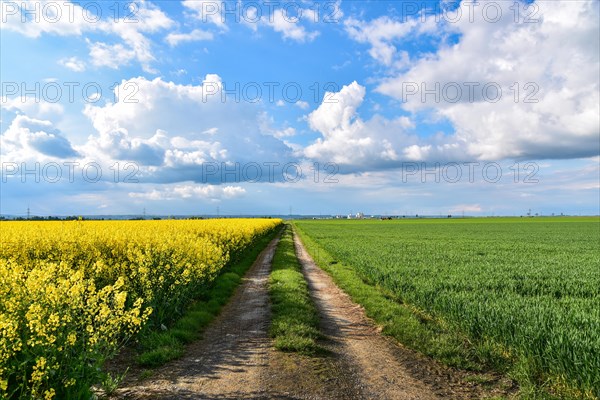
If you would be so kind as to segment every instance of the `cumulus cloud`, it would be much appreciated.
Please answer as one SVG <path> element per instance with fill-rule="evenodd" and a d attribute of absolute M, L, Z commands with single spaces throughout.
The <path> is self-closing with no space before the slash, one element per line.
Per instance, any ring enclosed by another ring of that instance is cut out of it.
<path fill-rule="evenodd" d="M 451 213 L 458 214 L 460 213 L 475 214 L 482 213 L 483 209 L 480 204 L 461 204 L 453 206 L 449 209 L 450 214 Z"/>
<path fill-rule="evenodd" d="M 101 67 L 107 67 L 113 69 L 117 69 L 121 66 L 129 64 L 132 60 L 136 58 L 136 54 L 128 47 L 121 43 L 111 44 L 100 42 L 89 42 L 88 40 L 89 48 L 90 61 L 94 66 Z M 144 61 L 146 63 L 152 59 L 152 57 L 148 51 L 147 43 L 141 42 L 139 48 L 142 52 L 138 54 Z"/>
<path fill-rule="evenodd" d="M 335 93 L 327 92 L 320 106 L 306 117 L 311 130 L 319 132 L 322 136 L 300 151 L 306 158 L 325 162 L 334 162 L 340 165 L 341 172 L 350 172 L 365 171 L 402 167 L 405 162 L 459 162 L 483 160 L 518 159 L 523 154 L 506 150 L 506 143 L 516 143 L 523 138 L 512 136 L 502 137 L 502 129 L 496 136 L 490 135 L 482 138 L 483 143 L 473 143 L 456 133 L 449 135 L 440 132 L 429 136 L 418 136 L 415 124 L 411 118 L 404 116 L 392 119 L 376 114 L 369 119 L 362 118 L 358 110 L 363 103 L 366 95 L 366 88 L 355 81 Z M 575 157 L 576 141 L 582 139 L 576 135 L 571 136 L 563 134 L 561 141 L 562 147 L 562 158 Z M 537 142 L 536 147 L 537 151 L 549 158 L 548 147 L 541 142 Z M 590 153 L 597 154 L 598 143 L 594 144 L 589 139 L 588 144 Z M 477 119 L 471 113 L 465 110 L 463 119 Z M 501 129 L 504 121 L 499 120 L 494 123 L 495 129 Z M 514 115 L 527 121 L 526 117 L 515 110 Z M 494 118 L 494 111 L 491 107 L 486 111 Z M 593 138 L 597 143 L 598 133 Z M 482 149 L 490 151 L 483 154 Z"/>
<path fill-rule="evenodd" d="M 37 38 L 44 34 L 51 34 L 63 36 L 77 35 L 81 35 L 85 32 L 95 28 L 90 22 L 96 16 L 87 14 L 80 6 L 69 2 L 56 2 L 48 0 L 24 0 L 19 2 L 13 2 L 7 3 L 2 5 L 3 29 L 9 30 L 18 32 L 28 37 Z M 25 19 L 26 22 L 21 21 Z"/>
<path fill-rule="evenodd" d="M 69 140 L 64 137 L 58 129 L 54 128 L 50 121 L 31 118 L 25 115 L 17 115 L 11 123 L 7 130 L 0 135 L 0 147 L 2 156 L 4 161 L 19 162 L 34 159 L 40 159 L 57 158 L 62 159 L 71 158 L 79 156 L 78 152 L 74 150 Z"/>
<path fill-rule="evenodd" d="M 296 101 L 295 105 L 301 109 L 304 110 L 308 109 L 310 106 L 308 102 L 300 100 L 302 101 Z"/>
<path fill-rule="evenodd" d="M 320 106 L 314 111 L 308 115 L 308 122 L 311 129 L 320 132 L 323 136 L 304 149 L 304 155 L 309 158 L 320 160 L 326 162 L 333 162 L 357 169 L 365 169 L 392 166 L 402 161 L 402 149 L 415 143 L 417 139 L 410 132 L 413 127 L 412 121 L 406 117 L 400 117 L 392 120 L 376 115 L 366 121 L 360 118 L 357 111 L 358 107 L 363 103 L 366 91 L 365 87 L 355 82 L 342 87 L 340 91 L 335 93 L 327 92 Z"/>
<path fill-rule="evenodd" d="M 181 43 L 185 42 L 198 41 L 203 41 L 212 40 L 215 36 L 210 32 L 198 29 L 195 29 L 188 33 L 171 33 L 167 35 L 166 40 L 171 46 L 176 46 Z"/>
<path fill-rule="evenodd" d="M 218 133 L 218 129 L 217 127 L 213 127 L 201 132 L 208 135 L 214 135 Z"/>
<path fill-rule="evenodd" d="M 271 121 L 268 129 L 262 122 L 268 118 L 259 103 L 239 102 L 225 94 L 220 76 L 208 73 L 200 85 L 182 85 L 156 78 L 152 80 L 140 77 L 122 81 L 114 92 L 126 96 L 116 97 L 114 102 L 87 104 L 83 112 L 95 130 L 84 142 L 74 145 L 50 121 L 25 115 L 16 115 L 2 136 L 2 159 L 20 161 L 26 155 L 28 160 L 41 161 L 50 158 L 73 158 L 82 163 L 96 162 L 106 172 L 101 179 L 107 180 L 112 178 L 115 163 L 135 166 L 136 178 L 143 183 L 158 183 L 195 182 L 215 184 L 253 180 L 258 173 L 258 180 L 271 181 L 284 178 L 281 170 L 286 163 L 296 160 L 294 150 L 281 139 L 295 135 L 295 129 L 290 127 L 279 128 Z M 36 111 L 43 103 L 22 104 L 13 98 L 9 106 L 10 110 L 20 112 L 28 106 L 27 111 Z M 137 90 L 131 94 L 132 86 Z"/>
<path fill-rule="evenodd" d="M 217 2 L 210 0 L 183 0 L 182 5 L 190 11 L 193 17 L 199 20 L 203 23 L 209 23 L 214 25 L 223 31 L 227 31 L 229 29 L 226 24 L 222 15 L 225 8 L 224 3 Z"/>
<path fill-rule="evenodd" d="M 32 117 L 40 119 L 45 118 L 61 116 L 64 112 L 64 108 L 61 104 L 49 102 L 43 99 L 37 99 L 33 96 L 24 98 L 18 97 L 4 99 L 0 103 L 6 110 L 12 111 L 18 113 L 22 113 Z"/>
<path fill-rule="evenodd" d="M 172 185 L 143 192 L 130 192 L 129 197 L 137 199 L 156 200 L 194 199 L 200 199 L 216 201 L 223 199 L 230 199 L 242 196 L 246 193 L 245 189 L 239 186 L 209 185 L 201 185 L 188 184 L 184 185 Z"/>
<path fill-rule="evenodd" d="M 293 157 L 291 149 L 274 135 L 262 133 L 261 122 L 264 115 L 257 104 L 235 102 L 224 93 L 221 79 L 218 75 L 208 74 L 201 85 L 180 85 L 157 78 L 150 80 L 140 77 L 121 82 L 119 93 L 126 93 L 123 89 L 127 84 L 136 87 L 135 103 L 121 100 L 101 106 L 88 104 L 83 112 L 91 121 L 97 133 L 91 136 L 81 150 L 89 157 L 96 159 L 134 161 L 141 166 L 147 180 L 164 182 L 203 181 L 203 167 L 211 162 L 220 165 L 272 162 L 285 163 Z M 216 182 L 222 181 L 220 173 L 210 177 Z M 288 136 L 293 132 L 283 130 Z"/>
<path fill-rule="evenodd" d="M 63 59 L 59 60 L 59 64 L 75 72 L 81 72 L 85 71 L 86 67 L 84 62 L 76 57 L 70 57 Z"/>
<path fill-rule="evenodd" d="M 211 25 L 215 27 L 221 32 L 229 31 L 228 20 L 243 24 L 256 33 L 260 27 L 267 27 L 281 34 L 284 39 L 302 43 L 313 41 L 321 32 L 310 29 L 308 24 L 318 22 L 319 15 L 309 7 L 303 8 L 300 3 L 287 4 L 284 8 L 275 3 L 269 6 L 257 3 L 243 6 L 241 2 L 227 4 L 208 0 L 184 0 L 182 4 L 190 13 L 193 18 L 200 21 L 205 25 Z M 189 35 L 172 34 L 167 39 L 171 45 L 172 40 L 211 40 L 208 32 L 198 31 L 194 36 L 200 37 L 192 39 Z M 334 13 L 339 19 L 342 15 L 338 2 L 336 1 Z M 331 13 L 332 3 L 327 10 Z"/>
<path fill-rule="evenodd" d="M 401 101 L 405 110 L 415 113 L 431 113 L 438 119 L 450 121 L 454 129 L 453 134 L 407 149 L 406 155 L 414 158 L 450 155 L 473 159 L 536 158 L 576 158 L 596 155 L 600 151 L 599 130 L 600 87 L 597 77 L 600 66 L 598 49 L 599 39 L 598 2 L 592 0 L 577 2 L 535 2 L 539 10 L 536 23 L 525 23 L 525 12 L 515 23 L 512 3 L 502 2 L 494 4 L 502 9 L 503 18 L 493 24 L 476 12 L 473 20 L 465 17 L 452 24 L 441 22 L 442 30 L 451 30 L 458 35 L 458 43 L 442 44 L 434 53 L 422 56 L 403 71 L 381 81 L 376 90 Z M 394 23 L 385 17 L 358 29 L 352 20 L 347 25 L 351 38 L 372 43 L 371 55 L 388 66 L 396 51 L 387 39 L 404 35 L 409 28 L 417 31 L 419 25 Z M 469 7 L 476 7 L 471 1 L 462 1 L 462 16 L 469 16 Z M 389 35 L 379 33 L 385 25 Z M 438 94 L 426 94 L 425 89 Z"/>
<path fill-rule="evenodd" d="M 147 72 L 155 72 L 151 65 L 155 59 L 152 53 L 152 42 L 146 35 L 170 28 L 174 23 L 165 13 L 152 3 L 144 0 L 135 3 L 134 10 L 122 10 L 118 19 L 111 13 L 109 18 L 102 15 L 94 15 L 93 8 L 87 9 L 74 2 L 58 2 L 50 0 L 25 0 L 21 2 L 12 2 L 3 7 L 3 29 L 15 31 L 29 37 L 36 38 L 43 35 L 80 36 L 87 34 L 101 34 L 107 37 L 118 37 L 117 41 L 97 41 L 87 38 L 90 60 L 90 64 L 99 67 L 117 68 L 137 60 Z M 83 71 L 86 64 L 74 57 L 61 60 L 61 64 L 74 71 Z M 25 18 L 27 22 L 23 23 L 21 18 Z"/>
<path fill-rule="evenodd" d="M 405 51 L 397 51 L 396 43 L 410 36 L 431 32 L 435 29 L 435 21 L 433 16 L 429 16 L 424 22 L 417 18 L 412 18 L 405 21 L 397 21 L 388 16 L 383 16 L 368 22 L 351 17 L 347 18 L 344 22 L 344 27 L 348 35 L 354 40 L 360 43 L 365 43 L 370 45 L 369 54 L 372 58 L 384 65 L 390 67 L 395 63 L 399 66 L 407 65 L 408 61 L 408 53 Z"/>
<path fill-rule="evenodd" d="M 289 137 L 295 136 L 296 134 L 296 130 L 292 127 L 287 127 L 287 128 L 275 131 L 274 136 L 278 138 Z"/>
<path fill-rule="evenodd" d="M 112 68 L 117 68 L 122 65 L 127 65 L 134 60 L 140 63 L 143 69 L 147 72 L 153 73 L 157 72 L 151 67 L 151 63 L 156 59 L 152 53 L 152 42 L 146 35 L 162 30 L 170 28 L 174 23 L 163 11 L 151 3 L 144 1 L 136 4 L 135 19 L 135 23 L 129 23 L 122 21 L 118 21 L 108 22 L 108 29 L 115 34 L 121 39 L 121 43 L 109 44 L 102 42 L 89 42 L 91 63 L 96 66 L 104 66 Z"/>
<path fill-rule="evenodd" d="M 159 166 L 163 164 L 165 155 L 165 149 L 160 146 L 161 140 L 165 137 L 164 133 L 159 130 L 154 136 L 147 140 L 135 137 L 131 137 L 125 129 L 116 129 L 102 132 L 98 137 L 91 136 L 86 146 L 89 154 L 94 154 L 89 150 L 93 148 L 95 153 L 100 152 L 112 159 L 132 161 L 147 166 Z"/>
<path fill-rule="evenodd" d="M 319 35 L 319 31 L 311 31 L 301 24 L 301 21 L 310 17 L 309 9 L 300 9 L 298 16 L 292 16 L 286 9 L 278 8 L 273 10 L 272 16 L 263 16 L 261 20 L 262 24 L 271 28 L 276 32 L 280 33 L 284 39 L 287 39 L 302 43 L 305 42 L 311 42 Z"/>

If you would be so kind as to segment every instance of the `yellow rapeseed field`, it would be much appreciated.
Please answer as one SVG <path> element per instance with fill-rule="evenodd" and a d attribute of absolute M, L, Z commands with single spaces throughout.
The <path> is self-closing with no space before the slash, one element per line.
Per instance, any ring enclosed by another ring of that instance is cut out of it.
<path fill-rule="evenodd" d="M 76 398 L 98 379 L 101 367 L 106 358 L 114 354 L 121 345 L 144 327 L 159 326 L 173 316 L 180 314 L 189 302 L 210 284 L 224 266 L 259 238 L 279 225 L 282 221 L 269 219 L 224 219 L 217 220 L 4 222 L 0 224 L 0 398 Z"/>

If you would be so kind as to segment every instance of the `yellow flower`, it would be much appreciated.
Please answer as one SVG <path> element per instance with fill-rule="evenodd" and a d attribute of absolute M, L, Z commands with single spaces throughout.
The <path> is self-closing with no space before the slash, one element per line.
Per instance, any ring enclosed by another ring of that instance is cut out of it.
<path fill-rule="evenodd" d="M 73 345 L 75 344 L 77 338 L 76 334 L 72 332 L 73 333 L 69 333 L 69 335 L 67 337 L 67 343 L 72 346 Z"/>
<path fill-rule="evenodd" d="M 51 399 L 60 395 L 65 386 L 88 387 L 95 383 L 75 380 L 74 376 L 94 376 L 97 365 L 77 365 L 78 359 L 103 359 L 134 335 L 155 315 L 175 315 L 175 310 L 183 309 L 198 291 L 216 278 L 223 267 L 258 238 L 281 224 L 281 220 L 259 219 L 231 219 L 225 220 L 30 222 L 0 221 L 0 368 L 0 398 L 7 389 L 9 376 L 15 379 L 18 391 L 27 397 Z M 35 360 L 21 365 L 12 362 L 18 360 Z M 81 369 L 89 369 L 89 374 L 81 374 Z"/>
<path fill-rule="evenodd" d="M 55 391 L 52 387 L 51 389 L 45 391 L 44 394 L 44 399 L 47 400 L 51 400 L 55 395 Z"/>

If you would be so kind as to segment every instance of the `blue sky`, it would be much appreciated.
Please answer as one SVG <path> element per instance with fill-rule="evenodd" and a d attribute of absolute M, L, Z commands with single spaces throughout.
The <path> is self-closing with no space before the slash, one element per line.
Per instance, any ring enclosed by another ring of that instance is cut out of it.
<path fill-rule="evenodd" d="M 125 2 L 2 1 L 1 14 L 1 214 L 24 215 L 28 205 L 34 215 L 113 214 L 215 214 L 255 214 L 320 213 L 520 215 L 531 209 L 533 213 L 599 214 L 600 202 L 599 2 L 595 1 L 428 1 L 234 2 L 189 0 Z"/>

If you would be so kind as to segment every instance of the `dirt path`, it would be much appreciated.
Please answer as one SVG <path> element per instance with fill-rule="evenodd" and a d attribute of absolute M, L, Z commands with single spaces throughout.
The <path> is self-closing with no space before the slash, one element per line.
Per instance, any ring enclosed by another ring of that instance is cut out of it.
<path fill-rule="evenodd" d="M 279 238 L 275 238 L 260 254 L 231 300 L 204 333 L 203 339 L 187 347 L 185 356 L 158 369 L 148 381 L 122 388 L 118 390 L 119 397 L 133 399 L 219 399 L 264 398 L 265 394 L 264 375 L 268 365 L 271 342 L 267 334 L 270 318 L 270 311 L 267 286 L 271 263 Z"/>
<path fill-rule="evenodd" d="M 268 335 L 268 329 L 271 316 L 267 284 L 272 260 L 279 238 L 275 238 L 259 256 L 244 278 L 242 283 L 230 301 L 205 332 L 202 339 L 188 346 L 184 357 L 155 370 L 150 377 L 142 378 L 141 370 L 131 373 L 112 397 L 120 399 L 321 399 L 356 399 L 357 391 L 344 370 L 339 370 L 339 364 L 328 358 L 319 358 L 283 353 L 275 350 Z"/>
<path fill-rule="evenodd" d="M 297 235 L 295 233 L 294 238 L 297 256 L 301 263 L 315 302 L 321 314 L 321 329 L 329 339 L 327 347 L 337 359 L 346 364 L 362 390 L 362 397 L 370 399 L 439 399 L 429 386 L 413 377 L 397 358 L 397 347 L 381 335 L 365 315 L 361 307 L 352 302 L 350 298 L 335 285 L 330 276 L 316 266 Z"/>
<path fill-rule="evenodd" d="M 321 316 L 321 328 L 327 337 L 321 344 L 328 351 L 325 355 L 313 357 L 284 353 L 274 350 L 268 331 L 271 315 L 267 285 L 273 257 L 279 238 L 274 239 L 258 257 L 231 300 L 204 333 L 202 339 L 188 346 L 184 357 L 155 370 L 150 377 L 142 378 L 139 371 L 129 375 L 113 397 L 121 399 L 320 399 L 334 400 L 375 399 L 459 399 L 484 397 L 476 390 L 465 386 L 452 370 L 443 367 L 425 357 L 399 346 L 390 339 L 382 336 L 360 308 L 334 284 L 330 277 L 315 265 L 296 235 L 296 251 Z"/>

